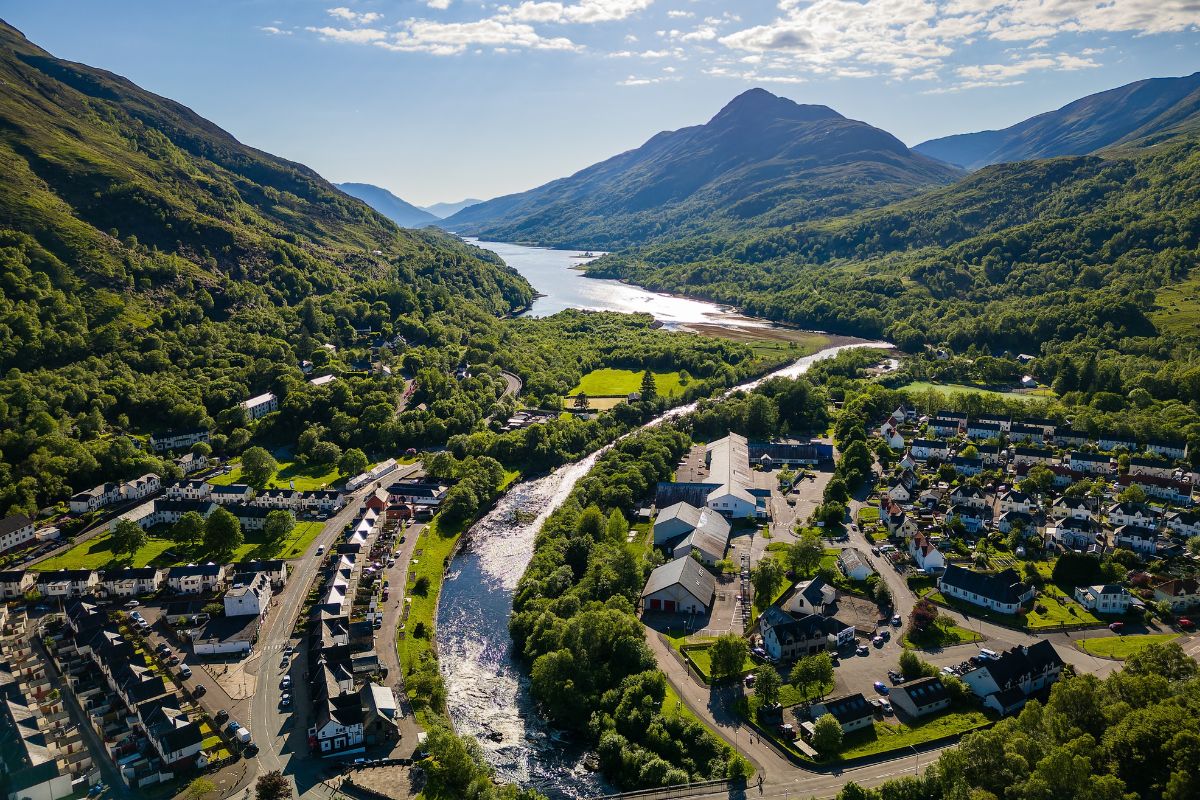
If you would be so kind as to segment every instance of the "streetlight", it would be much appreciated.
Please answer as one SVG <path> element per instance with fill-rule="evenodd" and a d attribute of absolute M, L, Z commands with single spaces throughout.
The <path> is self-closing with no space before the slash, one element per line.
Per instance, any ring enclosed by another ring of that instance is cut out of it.
<path fill-rule="evenodd" d="M 915 745 L 910 744 L 909 747 L 913 750 L 916 763 L 914 767 L 914 776 L 919 778 L 919 751 L 916 750 Z"/>

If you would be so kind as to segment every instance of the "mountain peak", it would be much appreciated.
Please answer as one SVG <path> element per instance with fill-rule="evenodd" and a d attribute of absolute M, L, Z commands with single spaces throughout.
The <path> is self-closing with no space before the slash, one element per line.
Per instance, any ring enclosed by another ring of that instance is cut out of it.
<path fill-rule="evenodd" d="M 734 98 L 713 117 L 709 124 L 734 121 L 760 121 L 772 119 L 786 119 L 794 121 L 815 121 L 825 119 L 842 119 L 842 115 L 827 106 L 799 104 L 789 99 L 778 96 L 760 87 L 756 87 L 739 94 Z"/>

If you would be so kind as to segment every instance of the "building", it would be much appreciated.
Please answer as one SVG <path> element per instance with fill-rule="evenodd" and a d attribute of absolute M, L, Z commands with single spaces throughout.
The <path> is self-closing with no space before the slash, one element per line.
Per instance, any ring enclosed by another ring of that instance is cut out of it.
<path fill-rule="evenodd" d="M 164 488 L 165 498 L 169 500 L 206 501 L 210 499 L 213 486 L 206 482 L 199 480 L 182 480 L 167 484 Z"/>
<path fill-rule="evenodd" d="M 266 572 L 258 572 L 234 575 L 232 587 L 226 591 L 223 600 L 226 617 L 254 616 L 259 617 L 265 616 L 273 596 L 271 580 Z"/>
<path fill-rule="evenodd" d="M 313 378 L 308 381 L 312 386 L 323 386 L 333 382 L 337 379 L 337 375 L 324 375 Z"/>
<path fill-rule="evenodd" d="M 240 562 L 230 565 L 228 572 L 236 578 L 247 574 L 264 573 L 268 578 L 275 590 L 283 586 L 287 579 L 287 562 L 282 559 L 271 559 L 269 560 L 256 560 L 245 562 Z"/>
<path fill-rule="evenodd" d="M 960 600 L 1005 614 L 1016 614 L 1019 609 L 1035 595 L 1033 587 L 1022 581 L 1016 571 L 1010 568 L 994 574 L 978 572 L 955 565 L 948 565 L 939 580 L 939 589 L 943 596 Z"/>
<path fill-rule="evenodd" d="M 960 412 L 942 411 L 936 414 L 929 426 L 938 437 L 956 437 L 966 430 L 967 422 L 967 414 Z"/>
<path fill-rule="evenodd" d="M 879 435 L 883 440 L 892 450 L 899 451 L 903 451 L 906 446 L 904 438 L 895 424 L 890 419 L 882 424 L 879 431 Z"/>
<path fill-rule="evenodd" d="M 838 557 L 838 566 L 842 573 L 849 579 L 853 581 L 865 581 L 874 571 L 863 553 L 855 548 L 843 548 Z"/>
<path fill-rule="evenodd" d="M 213 618 L 205 623 L 199 632 L 194 635 L 192 641 L 193 652 L 198 655 L 237 655 L 249 653 L 257 641 L 260 623 L 260 617 L 251 615 L 239 615 Z"/>
<path fill-rule="evenodd" d="M 7 600 L 22 598 L 29 590 L 34 588 L 36 584 L 36 576 L 34 572 L 23 569 L 0 571 L 0 599 Z"/>
<path fill-rule="evenodd" d="M 39 573 L 36 582 L 37 589 L 44 597 L 64 599 L 77 598 L 87 595 L 92 594 L 99 583 L 98 575 L 95 571 L 83 569 L 74 570 L 68 569 L 57 570 Z"/>
<path fill-rule="evenodd" d="M 396 471 L 399 466 L 395 459 L 387 459 L 366 472 L 347 480 L 345 487 L 347 492 L 352 492 L 374 481 L 378 481 Z"/>
<path fill-rule="evenodd" d="M 1105 451 L 1113 451 L 1119 449 L 1123 449 L 1132 453 L 1137 451 L 1138 447 L 1136 440 L 1132 437 L 1115 434 L 1104 434 L 1099 437 L 1098 444 L 1099 449 Z"/>
<path fill-rule="evenodd" d="M 1174 511 L 1165 514 L 1165 525 L 1178 536 L 1186 538 L 1200 535 L 1200 511 L 1194 510 Z"/>
<path fill-rule="evenodd" d="M 1037 465 L 1048 466 L 1057 462 L 1058 458 L 1054 450 L 1019 446 L 1015 446 L 1010 450 L 1011 456 L 1011 462 L 1015 468 Z"/>
<path fill-rule="evenodd" d="M 1089 502 L 1083 498 L 1072 498 L 1064 496 L 1057 499 L 1051 509 L 1051 514 L 1056 517 L 1073 519 L 1082 521 L 1092 519 L 1092 512 Z"/>
<path fill-rule="evenodd" d="M 1156 530 L 1136 525 L 1122 525 L 1113 531 L 1113 539 L 1115 546 L 1143 554 L 1150 555 L 1159 554 L 1161 541 L 1163 549 L 1169 548 L 1170 543 L 1161 540 Z"/>
<path fill-rule="evenodd" d="M 1171 579 L 1158 582 L 1153 587 L 1153 595 L 1155 602 L 1165 601 L 1169 603 L 1173 612 L 1182 612 L 1200 606 L 1200 581 L 1193 578 Z"/>
<path fill-rule="evenodd" d="M 164 570 L 153 567 L 127 567 L 123 568 L 104 570 L 101 576 L 100 584 L 109 597 L 132 597 L 154 593 L 162 587 L 164 580 Z"/>
<path fill-rule="evenodd" d="M 249 503 L 254 494 L 253 488 L 247 484 L 236 483 L 227 485 L 211 485 L 209 499 L 222 505 L 243 504 Z"/>
<path fill-rule="evenodd" d="M 708 508 L 730 518 L 762 517 L 766 513 L 760 510 L 760 501 L 749 491 L 752 485 L 749 458 L 748 442 L 744 436 L 732 433 L 707 445 L 705 455 L 710 481 L 718 485 L 707 495 L 706 504 Z"/>
<path fill-rule="evenodd" d="M 1076 451 L 1072 451 L 1068 457 L 1068 466 L 1071 470 L 1092 475 L 1108 475 L 1113 471 L 1114 463 L 1110 456 Z"/>
<path fill-rule="evenodd" d="M 975 533 L 991 525 L 992 517 L 992 511 L 990 507 L 981 508 L 967 505 L 954 505 L 947 511 L 947 520 L 957 518 L 968 532 Z"/>
<path fill-rule="evenodd" d="M 1145 446 L 1145 450 L 1165 458 L 1180 460 L 1186 459 L 1188 455 L 1188 443 L 1183 440 L 1149 440 Z"/>
<path fill-rule="evenodd" d="M 194 564 L 172 567 L 167 571 L 167 581 L 169 588 L 180 594 L 198 594 L 214 591 L 225 582 L 225 566 L 210 562 L 206 564 Z"/>
<path fill-rule="evenodd" d="M 1083 586 L 1077 587 L 1074 592 L 1075 599 L 1088 610 L 1103 614 L 1121 615 L 1127 612 L 1131 604 L 1132 598 L 1129 592 L 1119 584 L 1104 584 L 1106 585 Z"/>
<path fill-rule="evenodd" d="M 1009 489 L 998 496 L 1000 513 L 1005 513 L 1014 511 L 1029 515 L 1035 510 L 1036 506 L 1032 498 L 1027 494 L 1015 489 Z"/>
<path fill-rule="evenodd" d="M 979 509 L 987 508 L 990 504 L 987 495 L 980 487 L 968 484 L 964 484 L 955 488 L 949 495 L 950 504 L 956 506 L 964 506 Z"/>
<path fill-rule="evenodd" d="M 1012 424 L 1008 433 L 1011 441 L 1016 442 L 1020 441 L 1041 444 L 1044 442 L 1046 435 L 1044 428 L 1038 425 L 1033 425 L 1016 422 Z"/>
<path fill-rule="evenodd" d="M 5 552 L 22 546 L 32 540 L 35 535 L 35 527 L 33 521 L 22 514 L 15 514 L 0 520 L 0 552 Z"/>
<path fill-rule="evenodd" d="M 696 529 L 689 534 L 673 548 L 672 553 L 673 558 L 678 559 L 693 556 L 706 565 L 713 566 L 724 557 L 728 542 L 726 537 L 713 534 L 703 529 Z"/>
<path fill-rule="evenodd" d="M 269 392 L 252 397 L 239 405 L 246 411 L 248 419 L 252 421 L 257 420 L 268 414 L 278 410 L 278 399 L 274 393 Z"/>
<path fill-rule="evenodd" d="M 1146 504 L 1127 502 L 1119 502 L 1110 506 L 1107 510 L 1107 522 L 1114 527 L 1127 526 L 1135 526 L 1145 528 L 1156 528 L 1159 522 L 1160 515 L 1158 511 Z"/>
<path fill-rule="evenodd" d="M 970 477 L 981 474 L 984 468 L 984 460 L 980 457 L 974 457 L 960 456 L 956 455 L 950 459 L 950 464 L 958 475 Z"/>
<path fill-rule="evenodd" d="M 950 446 L 945 440 L 937 439 L 914 438 L 910 446 L 910 451 L 913 457 L 919 460 L 926 461 L 932 458 L 943 462 L 950 457 Z"/>
<path fill-rule="evenodd" d="M 1102 532 L 1100 527 L 1089 518 L 1082 519 L 1067 517 L 1048 524 L 1045 532 L 1049 538 L 1068 549 L 1084 551 L 1099 547 L 1099 536 Z"/>
<path fill-rule="evenodd" d="M 706 508 L 701 509 L 684 502 L 679 502 L 661 510 L 655 520 L 653 528 L 655 545 L 690 535 L 694 531 L 700 530 L 708 534 L 722 539 L 727 543 L 730 530 L 730 523 L 723 516 Z"/>
<path fill-rule="evenodd" d="M 999 422 L 982 420 L 974 420 L 967 423 L 967 437 L 975 441 L 995 440 L 1000 439 L 1003 434 L 1003 427 Z"/>
<path fill-rule="evenodd" d="M 130 481 L 120 484 L 120 495 L 122 500 L 127 502 L 141 500 L 159 491 L 161 487 L 161 481 L 160 476 L 154 473 L 148 473 Z"/>
<path fill-rule="evenodd" d="M 1150 458 L 1133 456 L 1129 458 L 1128 476 L 1140 476 L 1147 475 L 1169 479 L 1174 477 L 1175 468 L 1170 462 L 1154 458 Z"/>
<path fill-rule="evenodd" d="M 927 573 L 934 573 L 945 568 L 945 558 L 941 552 L 924 533 L 918 532 L 909 539 L 909 553 L 917 567 Z"/>
<path fill-rule="evenodd" d="M 996 528 L 1003 533 L 1009 533 L 1018 528 L 1027 536 L 1036 534 L 1037 522 L 1033 515 L 1017 511 L 1009 511 L 1001 514 L 996 521 Z"/>
<path fill-rule="evenodd" d="M 106 483 L 78 493 L 70 497 L 69 504 L 70 511 L 75 514 L 84 514 L 97 511 L 101 508 L 121 499 L 120 485 L 116 483 Z"/>
<path fill-rule="evenodd" d="M 889 697 L 895 709 L 911 719 L 918 719 L 948 708 L 950 704 L 950 697 L 940 678 L 935 676 L 920 678 L 892 687 Z"/>
<path fill-rule="evenodd" d="M 754 463 L 761 463 L 764 456 L 770 459 L 771 465 L 808 466 L 831 461 L 834 459 L 833 446 L 827 443 L 812 441 L 803 443 L 783 442 L 775 443 L 753 442 L 749 443 L 749 459 Z"/>
<path fill-rule="evenodd" d="M 832 618 L 813 613 L 798 619 L 776 606 L 770 606 L 763 612 L 758 621 L 764 649 L 770 657 L 782 662 L 794 661 L 800 657 L 833 650 L 854 640 L 854 629 Z"/>
<path fill-rule="evenodd" d="M 1151 475 L 1130 475 L 1118 476 L 1117 483 L 1121 487 L 1139 486 L 1148 497 L 1159 499 L 1176 505 L 1189 505 L 1191 501 L 1193 486 L 1191 482 Z"/>
<path fill-rule="evenodd" d="M 711 609 L 716 590 L 715 578 L 693 558 L 679 558 L 657 568 L 650 574 L 642 593 L 643 610 L 699 614 L 705 614 Z"/>
<path fill-rule="evenodd" d="M 1029 646 L 1019 646 L 1002 653 L 998 658 L 982 662 L 979 666 L 963 674 L 962 679 L 977 697 L 981 699 L 986 707 L 992 708 L 1002 714 L 1007 714 L 1022 708 L 1030 697 L 1048 688 L 1061 674 L 1063 662 L 1049 641 L 1043 640 Z"/>
<path fill-rule="evenodd" d="M 836 601 L 836 589 L 818 576 L 796 584 L 792 595 L 786 602 L 786 610 L 794 615 L 803 616 L 811 614 L 824 614 L 829 607 Z"/>
<path fill-rule="evenodd" d="M 286 510 L 298 513 L 306 509 L 306 493 L 291 489 L 264 489 L 256 494 L 250 502 L 253 506 L 275 510 Z"/>
<path fill-rule="evenodd" d="M 183 474 L 187 475 L 202 471 L 208 468 L 211 460 L 203 454 L 187 453 L 175 459 L 175 463 L 180 469 Z"/>
<path fill-rule="evenodd" d="M 815 721 L 826 714 L 832 715 L 840 724 L 844 733 L 848 733 L 871 726 L 873 722 L 874 711 L 871 705 L 860 692 L 850 695 L 818 703 L 812 706 L 811 715 Z"/>
<path fill-rule="evenodd" d="M 204 428 L 196 428 L 188 430 L 171 431 L 160 434 L 151 434 L 149 438 L 150 449 L 155 452 L 171 451 L 189 448 L 198 443 L 203 442 L 207 443 L 210 438 L 210 432 Z"/>
<path fill-rule="evenodd" d="M 77 785 L 82 789 L 99 778 L 91 768 L 92 760 L 86 744 L 65 708 L 61 696 L 56 697 L 51 694 L 54 688 L 44 665 L 25 644 L 16 644 L 15 652 L 5 654 L 12 660 L 0 664 L 0 770 L 6 800 L 57 800 L 73 796 Z"/>

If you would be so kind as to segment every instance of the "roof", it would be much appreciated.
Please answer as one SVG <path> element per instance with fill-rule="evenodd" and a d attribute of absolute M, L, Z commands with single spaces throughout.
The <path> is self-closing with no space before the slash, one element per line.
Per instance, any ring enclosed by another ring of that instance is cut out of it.
<path fill-rule="evenodd" d="M 1021 685 L 1023 677 L 1040 675 L 1054 668 L 1061 668 L 1064 663 L 1048 640 L 1042 640 L 1028 646 L 1018 646 L 1002 653 L 999 658 L 984 663 L 978 668 L 987 670 L 1001 691 Z"/>
<path fill-rule="evenodd" d="M 1117 594 L 1124 595 L 1128 593 L 1126 589 L 1119 584 L 1112 583 L 1101 585 L 1094 585 L 1085 587 L 1094 594 L 1099 595 L 1106 595 Z"/>
<path fill-rule="evenodd" d="M 720 558 L 724 555 L 728 542 L 727 537 L 701 529 L 696 529 L 689 533 L 675 548 L 693 547 L 705 553 Z"/>
<path fill-rule="evenodd" d="M 14 532 L 32 524 L 32 520 L 22 514 L 16 514 L 0 520 L 0 536 Z"/>
<path fill-rule="evenodd" d="M 0 583 L 18 583 L 23 580 L 26 575 L 29 574 L 27 570 L 21 569 L 14 570 L 10 570 L 0 571 Z"/>
<path fill-rule="evenodd" d="M 752 504 L 756 504 L 756 500 L 748 491 L 751 481 L 749 471 L 749 454 L 747 438 L 738 434 L 730 433 L 725 437 L 707 445 L 706 452 L 708 459 L 710 481 L 721 483 L 709 496 L 730 494 Z"/>
<path fill-rule="evenodd" d="M 1200 581 L 1192 578 L 1185 578 L 1183 579 L 1170 579 L 1158 584 L 1153 587 L 1155 591 L 1169 596 L 1178 597 L 1193 596 L 1200 593 Z"/>
<path fill-rule="evenodd" d="M 247 484 L 230 484 L 226 485 L 213 485 L 211 488 L 211 494 L 244 494 L 253 491 L 251 486 Z"/>
<path fill-rule="evenodd" d="M 828 701 L 823 704 L 826 712 L 830 714 L 843 725 L 873 716 L 873 709 L 861 692 Z"/>
<path fill-rule="evenodd" d="M 38 583 L 45 584 L 61 581 L 69 581 L 73 582 L 90 580 L 95 573 L 91 570 L 85 569 L 61 569 L 61 570 L 41 572 L 38 578 Z"/>
<path fill-rule="evenodd" d="M 281 559 L 274 559 L 272 560 L 254 560 L 246 562 L 239 562 L 231 565 L 235 574 L 263 572 L 281 572 L 285 567 L 286 562 Z"/>
<path fill-rule="evenodd" d="M 950 698 L 940 677 L 933 676 L 931 677 L 924 677 L 895 686 L 891 690 L 893 694 L 901 693 L 907 696 L 918 709 Z"/>
<path fill-rule="evenodd" d="M 258 617 L 254 615 L 241 615 L 232 617 L 215 617 L 208 622 L 193 641 L 193 644 L 213 644 L 235 642 L 253 642 L 259 632 Z"/>
<path fill-rule="evenodd" d="M 164 752 L 173 753 L 182 751 L 192 746 L 203 743 L 203 736 L 201 725 L 196 722 L 191 722 L 180 727 L 171 729 L 164 735 L 160 737 Z"/>
<path fill-rule="evenodd" d="M 1015 604 L 1020 602 L 1020 595 L 1026 592 L 1028 587 L 1020 578 L 1016 571 L 1010 568 L 994 574 L 978 572 L 951 564 L 946 569 L 940 580 L 964 591 L 1004 604 Z"/>
<path fill-rule="evenodd" d="M 871 569 L 864 556 L 860 551 L 854 548 L 843 548 L 840 553 L 838 558 L 847 572 L 854 570 L 860 567 L 866 568 L 870 571 Z"/>
<path fill-rule="evenodd" d="M 158 568 L 152 567 L 125 567 L 103 570 L 102 577 L 104 581 L 118 580 L 126 580 L 130 579 L 141 580 L 152 579 L 162 571 Z"/>
<path fill-rule="evenodd" d="M 1076 451 L 1071 451 L 1070 456 L 1071 460 L 1091 462 L 1094 463 L 1110 463 L 1111 457 L 1107 455 L 1088 453 Z"/>
<path fill-rule="evenodd" d="M 649 595 L 678 584 L 704 604 L 710 603 L 715 593 L 716 587 L 716 579 L 693 558 L 680 558 L 663 565 L 652 571 L 642 592 L 642 598 Z"/>
<path fill-rule="evenodd" d="M 244 407 L 249 408 L 268 403 L 276 399 L 274 393 L 268 392 L 250 398 L 242 403 Z"/>
<path fill-rule="evenodd" d="M 760 617 L 759 623 L 764 632 L 768 630 L 772 630 L 780 643 L 786 645 L 798 642 L 804 642 L 836 633 L 844 628 L 848 627 L 833 619 L 819 614 L 811 614 L 798 618 L 792 616 L 777 606 L 769 606 Z"/>
<path fill-rule="evenodd" d="M 168 572 L 168 578 L 178 578 L 196 576 L 218 576 L 221 572 L 224 566 L 210 562 L 205 564 L 192 564 L 184 566 L 179 566 L 171 567 Z"/>
<path fill-rule="evenodd" d="M 830 585 L 818 576 L 807 581 L 797 585 L 798 593 L 801 596 L 811 605 L 821 607 L 824 603 L 824 589 Z"/>
<path fill-rule="evenodd" d="M 681 501 L 665 508 L 661 511 L 655 521 L 655 525 L 675 520 L 679 520 L 694 530 L 702 530 L 712 536 L 720 538 L 723 543 L 728 543 L 730 524 L 723 516 L 706 508 L 701 509 Z M 724 544 L 720 550 L 724 551 Z"/>

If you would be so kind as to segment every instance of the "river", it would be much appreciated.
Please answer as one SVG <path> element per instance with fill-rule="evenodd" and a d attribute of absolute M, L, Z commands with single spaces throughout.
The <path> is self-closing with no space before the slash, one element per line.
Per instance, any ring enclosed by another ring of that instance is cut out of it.
<path fill-rule="evenodd" d="M 564 739 L 540 717 L 529 695 L 529 680 L 514 655 L 508 629 L 514 590 L 531 557 L 535 536 L 544 521 L 567 497 L 577 481 L 589 471 L 602 449 L 543 477 L 517 483 L 488 514 L 472 526 L 450 568 L 439 599 L 436 628 L 440 666 L 446 684 L 448 711 L 458 733 L 477 739 L 501 780 L 535 788 L 554 800 L 592 797 L 613 791 L 600 776 L 584 769 L 585 750 Z M 567 298 L 587 294 L 591 289 L 574 285 L 576 281 L 636 289 L 611 281 L 588 280 L 573 270 L 570 276 L 544 280 L 550 273 L 550 254 L 556 254 L 559 271 L 571 269 L 571 253 L 487 242 L 542 292 L 561 287 L 569 294 L 542 298 L 531 313 L 550 313 L 570 306 Z M 690 322 L 745 319 L 715 305 L 686 300 L 687 306 L 673 304 L 680 299 L 635 289 L 660 300 L 640 309 L 654 313 L 662 306 L 690 316 L 703 312 L 717 316 L 671 321 Z M 738 388 L 747 389 L 770 377 L 801 375 L 815 362 L 846 348 L 872 345 L 866 342 L 828 348 Z M 620 297 L 601 292 L 596 308 L 630 312 Z M 669 410 L 646 425 L 653 426 L 690 412 L 694 403 Z"/>

